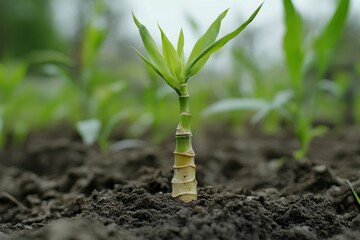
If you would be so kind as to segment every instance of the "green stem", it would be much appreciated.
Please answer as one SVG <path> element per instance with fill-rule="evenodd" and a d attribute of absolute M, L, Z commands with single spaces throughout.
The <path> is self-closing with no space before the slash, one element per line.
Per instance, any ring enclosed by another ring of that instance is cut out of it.
<path fill-rule="evenodd" d="M 176 148 L 174 153 L 175 157 L 174 172 L 174 176 L 172 180 L 172 196 L 180 199 L 186 202 L 189 202 L 197 199 L 197 183 L 195 175 L 196 175 L 196 168 L 194 160 L 195 156 L 192 146 L 191 137 L 192 137 L 191 128 L 191 118 L 189 100 L 190 97 L 188 93 L 186 84 L 181 84 L 179 92 L 180 113 L 179 124 L 176 133 Z"/>

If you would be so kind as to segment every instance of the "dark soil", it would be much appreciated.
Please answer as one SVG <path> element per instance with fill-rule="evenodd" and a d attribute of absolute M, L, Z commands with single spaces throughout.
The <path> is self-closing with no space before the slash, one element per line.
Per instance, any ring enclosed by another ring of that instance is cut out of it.
<path fill-rule="evenodd" d="M 171 197 L 172 155 L 174 144 L 172 140 L 156 145 L 148 143 L 144 148 L 129 149 L 103 154 L 96 149 L 83 146 L 73 134 L 62 131 L 50 131 L 45 134 L 33 134 L 23 146 L 9 147 L 0 154 L 0 239 L 13 240 L 17 239 L 84 240 L 140 239 L 246 239 L 306 240 L 325 239 L 341 240 L 350 239 L 360 239 L 360 209 L 344 179 L 349 179 L 360 192 L 360 130 L 350 129 L 342 132 L 331 133 L 314 141 L 308 158 L 297 162 L 290 157 L 297 144 L 290 136 L 268 136 L 253 134 L 249 137 L 235 137 L 228 134 L 213 133 L 194 139 L 194 146 L 198 168 L 199 196 L 198 200 L 187 204 Z"/>

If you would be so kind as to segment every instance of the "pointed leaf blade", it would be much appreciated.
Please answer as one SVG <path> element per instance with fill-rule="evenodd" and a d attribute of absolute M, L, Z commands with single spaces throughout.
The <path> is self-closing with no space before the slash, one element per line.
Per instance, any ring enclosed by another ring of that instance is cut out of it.
<path fill-rule="evenodd" d="M 296 89 L 301 89 L 301 84 L 303 77 L 303 67 L 305 55 L 304 51 L 303 40 L 303 29 L 301 16 L 299 14 L 296 10 L 291 0 L 283 0 L 283 3 L 285 12 L 285 16 L 286 30 L 283 41 L 283 46 L 285 54 L 285 57 L 291 79 L 295 85 Z"/>
<path fill-rule="evenodd" d="M 174 47 L 163 31 L 160 26 L 159 27 L 161 33 L 163 52 L 163 54 L 167 63 L 170 68 L 172 75 L 176 80 L 177 83 L 180 84 L 184 82 L 184 77 L 182 77 L 182 68 L 183 70 L 182 65 L 179 57 Z"/>
<path fill-rule="evenodd" d="M 340 0 L 340 1 L 334 14 L 324 30 L 315 41 L 314 44 L 315 49 L 316 59 L 318 65 L 320 77 L 324 74 L 331 58 L 331 54 L 342 33 L 345 26 L 349 10 L 350 0 Z"/>
<path fill-rule="evenodd" d="M 229 99 L 220 101 L 215 103 L 204 110 L 203 113 L 204 116 L 208 116 L 216 114 L 221 113 L 239 110 L 259 110 L 269 105 L 265 100 L 248 98 L 243 98 L 241 99 Z"/>
<path fill-rule="evenodd" d="M 218 16 L 216 20 L 212 23 L 206 32 L 199 39 L 194 46 L 189 57 L 188 62 L 190 62 L 194 60 L 198 55 L 215 41 L 218 35 L 221 25 L 222 20 L 224 19 L 229 9 L 227 9 Z"/>
<path fill-rule="evenodd" d="M 272 103 L 272 106 L 276 108 L 279 108 L 290 101 L 294 96 L 294 92 L 291 90 L 283 90 L 276 94 L 276 95 Z"/>
<path fill-rule="evenodd" d="M 181 62 L 183 70 L 182 68 L 182 70 L 184 75 L 182 76 L 185 77 L 185 73 L 184 70 L 186 65 L 185 61 L 184 46 L 184 34 L 182 28 L 179 34 L 177 49 L 177 52 Z"/>
<path fill-rule="evenodd" d="M 354 196 L 357 201 L 358 205 L 360 206 L 360 197 L 359 196 L 350 182 L 351 181 L 346 180 L 346 181 L 350 188 Z"/>
<path fill-rule="evenodd" d="M 177 48 L 177 52 L 179 57 L 181 57 L 182 53 L 183 55 L 184 49 L 184 37 L 183 30 L 181 29 L 179 34 Z"/>
<path fill-rule="evenodd" d="M 158 70 L 157 74 L 159 72 L 162 74 L 158 74 L 167 82 L 174 82 L 173 78 L 168 67 L 166 62 L 164 58 L 159 51 L 157 46 L 147 29 L 143 24 L 142 25 L 133 13 L 133 19 L 135 23 L 139 30 L 140 35 L 142 39 L 144 46 L 149 56 L 153 62 L 152 64 L 158 69 Z"/>
<path fill-rule="evenodd" d="M 271 105 L 269 105 L 271 104 L 267 105 L 262 108 L 252 117 L 251 122 L 252 124 L 256 124 L 260 122 L 263 119 L 273 110 Z"/>
<path fill-rule="evenodd" d="M 189 63 L 188 61 L 188 63 L 186 71 L 186 79 L 200 71 L 207 61 L 211 55 L 215 52 L 219 50 L 227 43 L 234 38 L 244 30 L 247 26 L 247 25 L 251 23 L 256 16 L 260 10 L 263 4 L 261 4 L 254 12 L 249 18 L 247 21 L 246 21 L 239 27 L 232 32 L 226 35 L 209 46 L 197 56 L 194 60 Z"/>
<path fill-rule="evenodd" d="M 139 51 L 135 49 L 137 53 L 144 62 L 153 70 L 161 77 L 166 81 L 168 85 L 176 90 L 176 84 L 173 78 L 165 78 L 162 74 L 162 73 L 158 67 L 152 63 L 152 62 L 142 55 Z"/>

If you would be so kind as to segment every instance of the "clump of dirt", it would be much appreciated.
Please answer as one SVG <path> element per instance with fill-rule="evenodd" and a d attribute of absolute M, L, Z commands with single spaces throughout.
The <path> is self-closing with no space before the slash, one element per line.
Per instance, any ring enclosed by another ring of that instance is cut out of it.
<path fill-rule="evenodd" d="M 194 147 L 197 151 L 196 159 L 198 168 L 199 199 L 190 203 L 184 203 L 170 196 L 171 186 L 173 141 L 162 143 L 162 149 L 149 143 L 147 147 L 123 150 L 119 152 L 102 153 L 95 148 L 85 147 L 71 134 L 58 141 L 48 141 L 54 137 L 43 135 L 35 141 L 30 140 L 23 146 L 13 147 L 1 152 L 0 181 L 0 239 L 12 240 L 37 239 L 63 240 L 142 239 L 271 239 L 302 240 L 331 239 L 336 240 L 357 239 L 360 233 L 360 209 L 344 179 L 350 179 L 356 189 L 360 189 L 360 135 L 351 130 L 340 134 L 330 134 L 316 140 L 312 146 L 308 159 L 297 161 L 291 158 L 291 153 L 297 144 L 287 136 L 267 136 L 257 135 L 240 139 L 230 135 L 219 135 L 211 138 L 195 139 Z"/>

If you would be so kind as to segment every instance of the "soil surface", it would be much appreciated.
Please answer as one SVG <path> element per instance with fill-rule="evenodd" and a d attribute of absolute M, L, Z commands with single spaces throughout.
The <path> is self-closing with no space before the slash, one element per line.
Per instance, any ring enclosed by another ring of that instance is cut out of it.
<path fill-rule="evenodd" d="M 292 160 L 291 153 L 298 146 L 294 138 L 285 135 L 265 136 L 260 134 L 238 137 L 216 131 L 194 139 L 199 187 L 199 199 L 190 203 L 184 203 L 170 196 L 171 186 L 174 139 L 158 144 L 152 144 L 147 140 L 142 145 L 124 141 L 116 151 L 103 153 L 94 147 L 85 147 L 74 134 L 59 129 L 31 135 L 26 143 L 21 146 L 8 146 L 0 155 L 0 240 L 46 239 L 53 240 L 170 239 L 245 239 L 304 240 L 331 239 L 335 240 L 360 239 L 360 210 L 345 180 L 349 180 L 360 193 L 360 130 L 350 129 L 330 133 L 314 141 L 308 158 L 301 161 Z"/>

